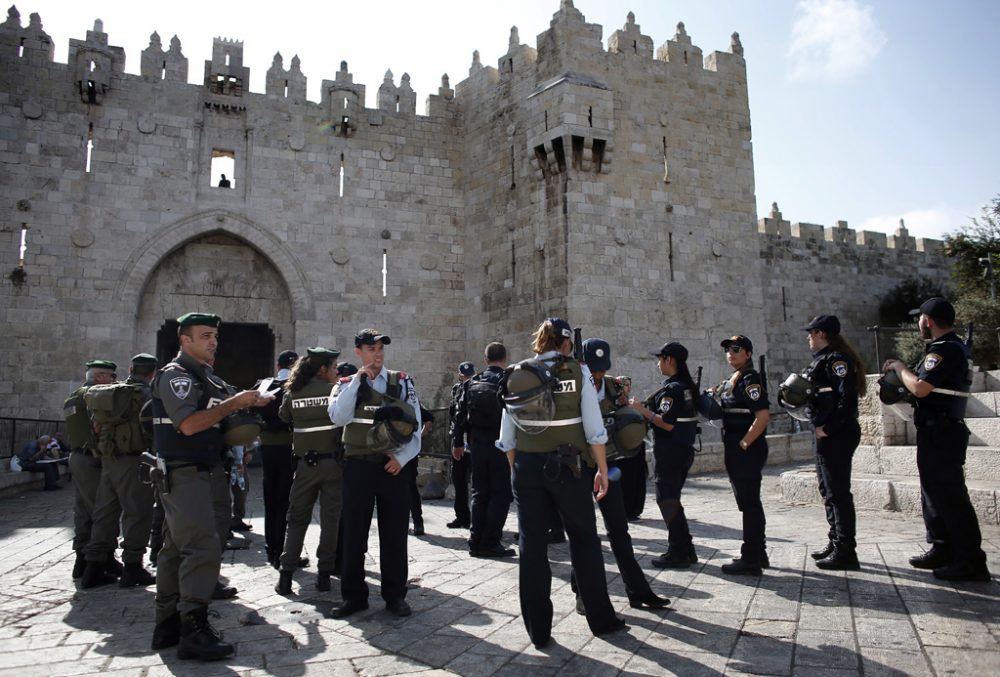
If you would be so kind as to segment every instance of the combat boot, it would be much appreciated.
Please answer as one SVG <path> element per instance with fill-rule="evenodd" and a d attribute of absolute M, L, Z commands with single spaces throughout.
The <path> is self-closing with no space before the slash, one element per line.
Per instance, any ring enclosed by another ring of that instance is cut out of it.
<path fill-rule="evenodd" d="M 664 569 L 685 569 L 690 567 L 692 563 L 688 554 L 682 553 L 676 548 L 668 548 L 668 551 L 662 555 L 654 558 L 650 562 L 653 567 Z"/>
<path fill-rule="evenodd" d="M 119 580 L 119 586 L 123 588 L 136 587 L 146 587 L 156 583 L 156 577 L 145 569 L 140 563 L 126 563 Z"/>
<path fill-rule="evenodd" d="M 198 659 L 204 661 L 218 660 L 231 656 L 234 652 L 234 646 L 222 641 L 220 636 L 209 623 L 207 617 L 207 607 L 202 607 L 182 615 L 181 620 L 180 638 L 178 646 L 178 659 Z"/>
<path fill-rule="evenodd" d="M 152 650 L 157 651 L 175 646 L 180 642 L 181 624 L 179 613 L 175 613 L 163 620 L 155 624 L 153 634 L 151 645 Z"/>
<path fill-rule="evenodd" d="M 810 553 L 810 557 L 816 560 L 822 560 L 831 556 L 834 552 L 834 541 L 831 539 L 824 548 Z"/>
<path fill-rule="evenodd" d="M 89 589 L 110 584 L 115 582 L 116 577 L 108 571 L 106 562 L 101 562 L 87 561 L 81 582 L 82 589 Z"/>
<path fill-rule="evenodd" d="M 117 578 L 122 574 L 124 568 L 124 564 L 115 558 L 114 551 L 108 553 L 106 564 L 106 571 Z"/>
<path fill-rule="evenodd" d="M 274 589 L 277 594 L 282 595 L 288 595 L 292 594 L 292 585 L 293 571 L 287 570 L 281 570 L 279 573 L 279 579 Z"/>
<path fill-rule="evenodd" d="M 331 590 L 331 572 L 321 570 L 317 573 L 316 582 L 316 588 L 318 591 L 325 592 Z"/>
<path fill-rule="evenodd" d="M 828 557 L 818 560 L 816 564 L 818 568 L 826 570 L 859 570 L 860 566 L 855 549 L 851 547 L 841 546 L 835 546 L 832 553 Z"/>
<path fill-rule="evenodd" d="M 76 550 L 76 557 L 72 571 L 72 579 L 80 579 L 83 575 L 87 565 L 86 557 L 82 550 Z"/>

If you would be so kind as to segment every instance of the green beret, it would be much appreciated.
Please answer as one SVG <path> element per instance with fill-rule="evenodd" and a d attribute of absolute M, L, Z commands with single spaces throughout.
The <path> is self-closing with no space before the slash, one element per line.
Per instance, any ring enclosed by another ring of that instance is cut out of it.
<path fill-rule="evenodd" d="M 198 325 L 203 326 L 208 326 L 218 328 L 221 323 L 221 319 L 218 315 L 203 313 L 187 313 L 177 319 L 178 325 L 182 327 Z"/>
<path fill-rule="evenodd" d="M 113 371 L 117 370 L 117 366 L 114 362 L 107 360 L 92 360 L 85 363 L 88 369 L 94 368 L 101 369 L 105 369 Z"/>
<path fill-rule="evenodd" d="M 307 349 L 307 353 L 309 357 L 313 357 L 326 362 L 330 360 L 335 360 L 340 354 L 339 350 L 324 348 L 326 347 L 312 347 Z"/>
<path fill-rule="evenodd" d="M 155 357 L 147 353 L 139 353 L 131 358 L 131 364 L 135 367 L 157 367 L 157 361 Z"/>

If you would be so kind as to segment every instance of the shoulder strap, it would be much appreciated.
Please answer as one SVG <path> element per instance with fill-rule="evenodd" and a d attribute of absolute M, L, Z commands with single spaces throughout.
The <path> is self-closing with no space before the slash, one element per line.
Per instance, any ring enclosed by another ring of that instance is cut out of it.
<path fill-rule="evenodd" d="M 399 371 L 388 370 L 387 387 L 386 394 L 395 399 L 403 399 L 402 396 L 401 375 Z"/>

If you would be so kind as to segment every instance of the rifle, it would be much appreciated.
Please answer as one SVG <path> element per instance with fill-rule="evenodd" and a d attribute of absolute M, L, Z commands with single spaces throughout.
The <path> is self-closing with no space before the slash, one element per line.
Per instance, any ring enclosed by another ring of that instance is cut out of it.
<path fill-rule="evenodd" d="M 766 361 L 766 355 L 761 355 L 759 359 L 759 371 L 761 378 L 762 387 L 765 392 L 767 391 Z"/>
<path fill-rule="evenodd" d="M 699 366 L 697 370 L 696 383 L 696 393 L 700 395 L 701 393 L 702 376 L 703 372 L 703 366 Z"/>
<path fill-rule="evenodd" d="M 965 341 L 965 346 L 971 351 L 973 343 L 974 324 L 970 322 L 967 328 L 967 333 Z"/>
<path fill-rule="evenodd" d="M 574 343 L 573 350 L 573 358 L 577 361 L 582 363 L 584 360 L 582 341 L 582 328 L 577 327 L 573 330 L 574 334 L 573 343 Z"/>

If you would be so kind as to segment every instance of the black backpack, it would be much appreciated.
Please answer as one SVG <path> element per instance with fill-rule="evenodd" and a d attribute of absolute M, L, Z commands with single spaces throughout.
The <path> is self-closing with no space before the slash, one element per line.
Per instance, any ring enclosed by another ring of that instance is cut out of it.
<path fill-rule="evenodd" d="M 476 375 L 467 383 L 465 391 L 467 419 L 470 426 L 478 428 L 499 429 L 503 409 L 499 393 L 502 373 L 485 372 Z"/>

